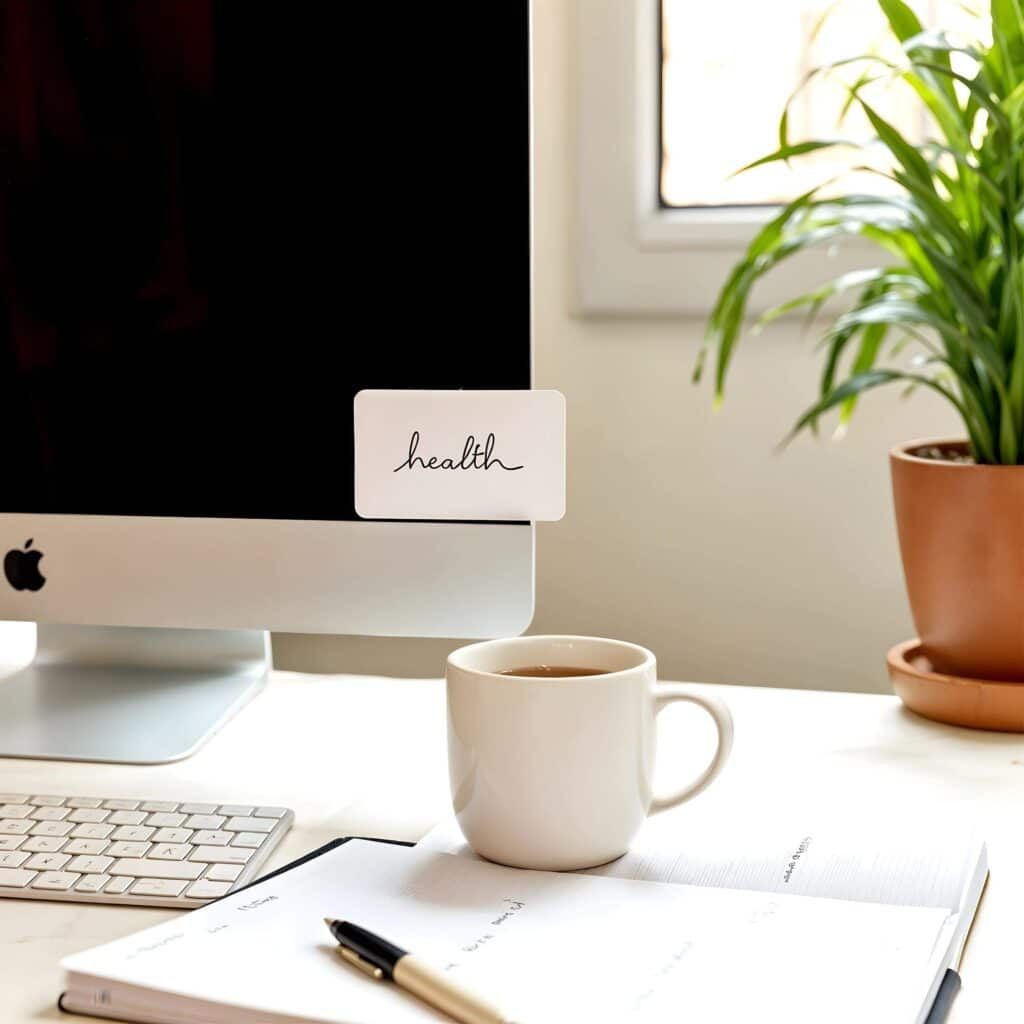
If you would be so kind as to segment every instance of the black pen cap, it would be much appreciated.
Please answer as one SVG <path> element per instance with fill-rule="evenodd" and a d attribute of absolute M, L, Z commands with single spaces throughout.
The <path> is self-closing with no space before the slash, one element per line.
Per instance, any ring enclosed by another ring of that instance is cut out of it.
<path fill-rule="evenodd" d="M 407 955 L 406 951 L 369 931 L 349 922 L 336 920 L 329 923 L 331 933 L 340 944 L 353 950 L 364 960 L 380 968 L 389 980 L 392 976 L 395 964 L 402 958 Z"/>

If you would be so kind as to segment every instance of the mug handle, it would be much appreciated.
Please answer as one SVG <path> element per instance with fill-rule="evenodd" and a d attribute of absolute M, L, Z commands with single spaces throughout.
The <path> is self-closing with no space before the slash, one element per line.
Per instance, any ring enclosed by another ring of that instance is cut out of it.
<path fill-rule="evenodd" d="M 692 782 L 678 791 L 662 796 L 654 795 L 648 814 L 652 815 L 677 806 L 698 794 L 718 776 L 728 759 L 733 743 L 734 732 L 732 716 L 726 704 L 716 698 L 698 694 L 679 684 L 656 683 L 654 688 L 655 715 L 674 702 L 688 702 L 698 705 L 708 712 L 715 724 L 718 736 L 718 746 L 713 758 L 701 774 Z"/>

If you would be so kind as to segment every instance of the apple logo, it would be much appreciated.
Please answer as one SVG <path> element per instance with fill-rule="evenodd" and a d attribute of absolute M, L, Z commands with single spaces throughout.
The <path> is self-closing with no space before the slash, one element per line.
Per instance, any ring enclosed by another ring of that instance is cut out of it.
<path fill-rule="evenodd" d="M 12 587 L 17 590 L 39 591 L 44 585 L 47 579 L 39 572 L 39 563 L 44 554 L 37 550 L 30 550 L 34 540 L 30 538 L 25 544 L 23 549 L 12 549 L 5 556 L 3 566 L 5 576 Z"/>

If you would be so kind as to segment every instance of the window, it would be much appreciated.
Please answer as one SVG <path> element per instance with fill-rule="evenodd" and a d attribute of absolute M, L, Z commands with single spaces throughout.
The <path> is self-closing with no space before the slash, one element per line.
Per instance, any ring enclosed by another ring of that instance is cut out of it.
<path fill-rule="evenodd" d="M 896 60 L 901 50 L 888 36 L 877 0 L 720 0 L 708 5 L 686 0 L 577 0 L 579 51 L 579 197 L 577 270 L 580 312 L 591 314 L 668 313 L 707 314 L 727 271 L 777 204 L 865 159 L 854 151 L 828 150 L 787 164 L 775 163 L 734 177 L 735 170 L 777 148 L 779 114 L 812 67 L 871 50 Z M 835 123 L 849 84 L 864 69 L 853 64 L 816 80 L 796 95 L 789 114 L 791 139 L 871 136 L 862 115 L 852 109 L 839 130 Z M 755 297 L 755 309 L 854 267 L 869 265 L 878 250 L 855 239 L 830 258 L 799 259 L 776 270 Z M 908 89 L 869 85 L 871 103 L 904 130 L 923 140 L 929 127 Z M 969 33 L 975 20 L 964 0 L 909 0 L 925 25 Z M 883 179 L 863 171 L 861 184 L 877 190 Z"/>
<path fill-rule="evenodd" d="M 836 122 L 846 100 L 848 88 L 867 67 L 861 63 L 838 68 L 826 76 L 816 76 L 803 88 L 797 88 L 812 70 L 860 53 L 873 52 L 895 63 L 902 56 L 876 0 L 777 0 L 757 4 L 746 0 L 716 0 L 715 4 L 696 5 L 690 0 L 661 0 L 662 43 L 660 199 L 668 207 L 781 203 L 847 170 L 863 156 L 842 150 L 825 150 L 786 164 L 776 162 L 734 177 L 734 172 L 778 147 L 778 117 L 795 91 L 788 115 L 792 140 L 835 137 L 868 138 L 873 133 L 861 110 L 852 107 L 837 133 Z M 875 84 L 864 88 L 865 97 L 884 117 L 921 142 L 929 130 L 921 107 L 909 89 Z M 928 0 L 916 4 L 922 24 L 969 36 L 976 27 L 960 0 Z M 884 183 L 875 175 L 847 176 L 843 186 L 877 189 Z"/>

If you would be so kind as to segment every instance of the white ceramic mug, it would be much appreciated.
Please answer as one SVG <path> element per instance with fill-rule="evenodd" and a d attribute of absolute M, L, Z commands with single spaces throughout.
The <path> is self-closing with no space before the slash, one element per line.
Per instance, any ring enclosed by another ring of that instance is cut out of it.
<path fill-rule="evenodd" d="M 647 816 L 679 805 L 704 789 L 720 772 L 732 747 L 733 729 L 730 712 L 723 703 L 678 685 L 657 683 L 655 655 L 640 646 L 614 640 L 571 636 L 532 636 L 482 642 L 458 649 L 448 657 L 447 671 L 449 771 L 455 815 L 468 842 L 482 857 L 512 866 L 566 871 L 605 863 L 624 854 Z M 695 703 L 709 712 L 718 730 L 717 752 L 705 770 L 682 788 L 663 796 L 652 793 L 656 740 L 655 715 L 676 700 Z M 531 677 L 502 675 L 505 671 L 541 665 L 576 667 L 602 671 L 594 676 Z"/>

